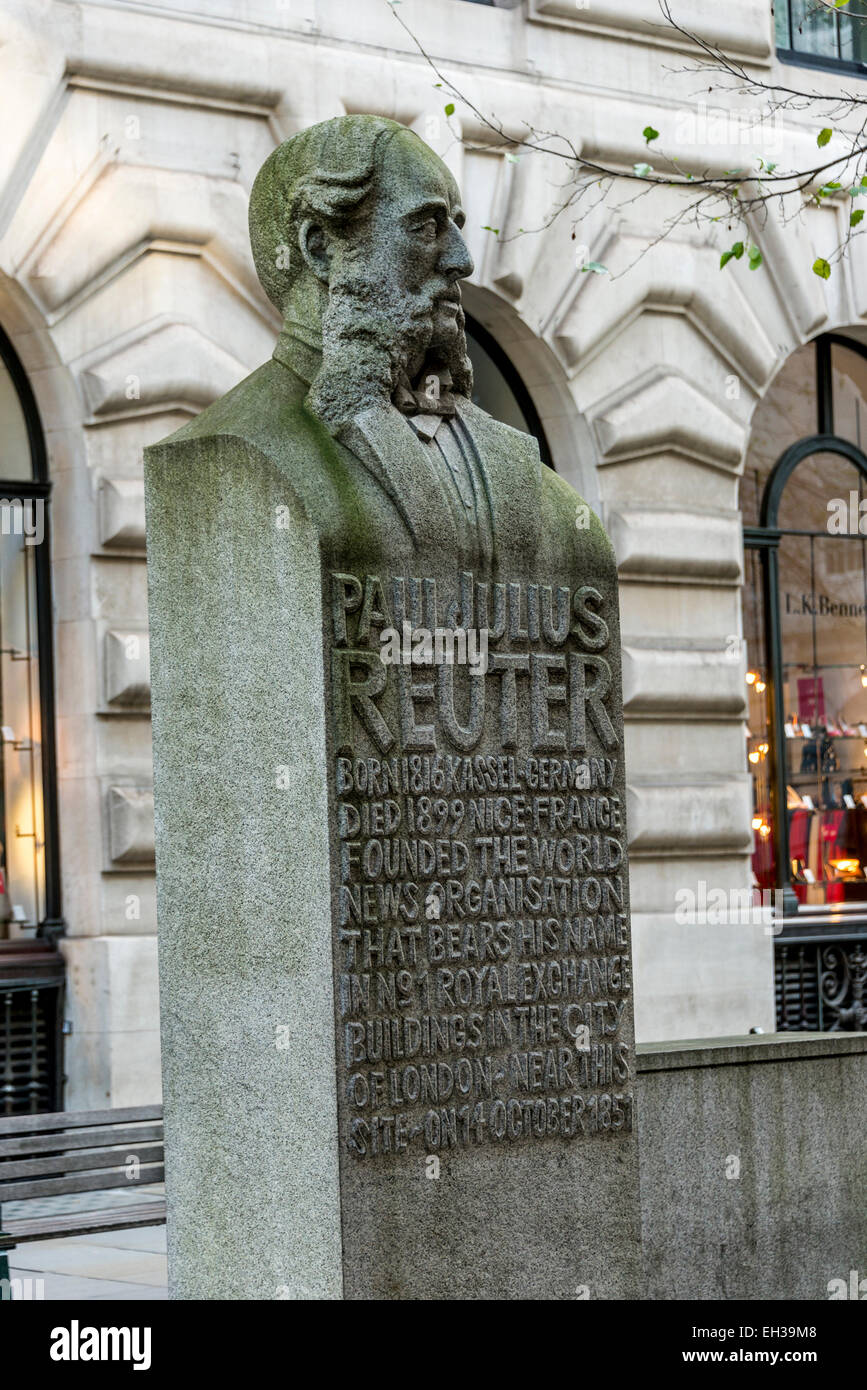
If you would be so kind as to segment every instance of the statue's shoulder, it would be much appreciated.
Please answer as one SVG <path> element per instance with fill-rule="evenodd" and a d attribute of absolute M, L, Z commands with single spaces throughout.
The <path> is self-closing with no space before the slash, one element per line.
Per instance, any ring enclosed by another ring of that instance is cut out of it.
<path fill-rule="evenodd" d="M 505 534 L 513 537 L 535 535 L 538 525 L 541 474 L 546 471 L 542 466 L 537 441 L 533 436 L 499 421 L 465 398 L 458 398 L 458 412 L 483 462 L 489 485 L 492 491 L 501 537 Z"/>
<path fill-rule="evenodd" d="M 269 465 L 291 482 L 300 495 L 306 495 L 315 479 L 330 480 L 337 490 L 344 489 L 349 455 L 338 446 L 322 422 L 304 406 L 308 386 L 291 371 L 271 359 L 170 436 L 145 450 L 146 463 L 155 464 L 160 460 L 193 467 L 210 456 L 230 454 L 233 459 L 254 458 Z"/>
<path fill-rule="evenodd" d="M 491 472 L 491 463 L 498 465 L 495 476 L 500 491 L 510 495 L 519 511 L 527 507 L 539 510 L 539 543 L 542 553 L 548 551 L 548 563 L 555 565 L 567 556 L 572 564 L 603 573 L 615 573 L 616 561 L 612 545 L 598 517 L 570 484 L 551 468 L 542 464 L 537 440 L 530 434 L 497 420 L 472 402 L 461 398 L 458 411 L 479 447 Z"/>
<path fill-rule="evenodd" d="M 231 471 L 249 467 L 287 483 L 305 515 L 311 519 L 323 537 L 349 545 L 354 530 L 367 534 L 369 527 L 366 518 L 376 506 L 381 489 L 350 452 L 333 438 L 322 421 L 304 405 L 308 386 L 289 369 L 271 359 L 174 433 L 145 449 L 145 478 L 165 469 L 207 474 L 214 468 Z"/>
<path fill-rule="evenodd" d="M 615 554 L 611 541 L 598 516 L 569 482 L 550 468 L 543 466 L 541 495 L 542 501 L 542 535 L 553 548 L 563 551 L 566 539 L 570 540 L 573 562 L 589 573 L 615 575 L 617 566 Z"/>
<path fill-rule="evenodd" d="M 481 435 L 495 441 L 505 449 L 519 450 L 523 456 L 541 466 L 537 440 L 532 435 L 498 420 L 466 397 L 458 397 L 458 409 L 460 416 L 472 434 L 477 437 Z"/>
<path fill-rule="evenodd" d="M 151 448 L 147 453 L 167 449 L 178 450 L 190 445 L 200 446 L 204 441 L 229 438 L 249 445 L 266 454 L 283 453 L 287 441 L 296 437 L 313 423 L 302 405 L 307 388 L 302 380 L 271 359 L 175 432 Z"/>

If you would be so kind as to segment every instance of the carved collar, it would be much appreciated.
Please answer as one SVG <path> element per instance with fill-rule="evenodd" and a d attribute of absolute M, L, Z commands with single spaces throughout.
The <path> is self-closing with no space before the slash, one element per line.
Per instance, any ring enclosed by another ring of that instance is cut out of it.
<path fill-rule="evenodd" d="M 273 358 L 293 372 L 309 387 L 320 370 L 322 358 L 321 348 L 302 337 L 297 327 L 284 325 L 280 333 L 273 352 Z"/>

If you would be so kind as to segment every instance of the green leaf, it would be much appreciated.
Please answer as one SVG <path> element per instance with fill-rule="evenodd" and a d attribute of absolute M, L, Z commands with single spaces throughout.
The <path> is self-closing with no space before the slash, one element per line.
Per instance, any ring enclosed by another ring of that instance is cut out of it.
<path fill-rule="evenodd" d="M 447 117 L 449 117 L 454 114 L 455 108 L 455 104 L 450 102 L 444 106 L 444 111 Z"/>
<path fill-rule="evenodd" d="M 749 270 L 753 271 L 757 269 L 761 266 L 763 259 L 760 249 L 756 245 L 751 245 L 748 249 Z"/>
<path fill-rule="evenodd" d="M 642 133 L 646 143 L 649 144 L 650 142 L 659 138 L 659 132 L 651 125 L 649 125 L 644 128 Z"/>
<path fill-rule="evenodd" d="M 610 274 L 608 268 L 601 264 L 595 261 L 590 261 L 581 268 L 582 273 L 591 272 L 598 274 Z"/>
<path fill-rule="evenodd" d="M 821 130 L 817 137 L 817 145 L 821 148 L 828 144 L 832 136 L 832 129 L 826 127 Z"/>
<path fill-rule="evenodd" d="M 840 8 L 845 7 L 849 2 L 849 0 L 833 0 L 834 8 Z"/>
<path fill-rule="evenodd" d="M 512 153 L 507 153 L 505 157 L 507 162 L 515 163 L 519 162 L 520 156 L 516 154 Z"/>
<path fill-rule="evenodd" d="M 638 177 L 645 178 L 653 172 L 652 166 L 647 163 L 637 163 L 633 165 L 633 171 Z"/>
<path fill-rule="evenodd" d="M 494 228 L 485 224 L 481 229 L 491 232 L 497 236 L 500 234 L 500 229 Z"/>
<path fill-rule="evenodd" d="M 826 280 L 830 277 L 831 272 L 831 268 L 827 260 L 823 258 L 817 258 L 814 262 L 812 268 L 814 274 Z"/>
<path fill-rule="evenodd" d="M 744 248 L 743 242 L 738 241 L 733 246 L 722 254 L 720 260 L 720 269 L 724 268 L 732 258 L 739 259 L 743 256 Z"/>
<path fill-rule="evenodd" d="M 852 227 L 856 226 L 864 219 L 864 209 L 858 209 L 851 211 L 849 222 Z"/>

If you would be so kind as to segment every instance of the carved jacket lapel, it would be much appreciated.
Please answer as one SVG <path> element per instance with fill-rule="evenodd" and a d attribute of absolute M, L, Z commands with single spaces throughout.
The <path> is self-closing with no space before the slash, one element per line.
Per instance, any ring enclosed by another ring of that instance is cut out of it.
<path fill-rule="evenodd" d="M 423 445 L 404 416 L 391 405 L 384 404 L 371 407 L 357 414 L 339 433 L 338 440 L 356 456 L 375 477 L 391 500 L 409 531 L 416 549 L 421 550 L 457 544 L 454 522 L 443 484 Z"/>
<path fill-rule="evenodd" d="M 537 444 L 534 438 L 499 422 L 468 401 L 458 398 L 457 411 L 476 449 L 487 489 L 494 531 L 495 565 L 503 577 L 507 578 L 521 567 L 528 568 L 534 563 L 539 541 L 541 494 L 541 464 Z"/>

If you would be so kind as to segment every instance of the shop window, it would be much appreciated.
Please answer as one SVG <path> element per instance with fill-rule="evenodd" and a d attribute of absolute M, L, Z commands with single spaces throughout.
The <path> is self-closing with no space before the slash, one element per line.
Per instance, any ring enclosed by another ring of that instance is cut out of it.
<path fill-rule="evenodd" d="M 745 568 L 744 634 L 747 650 L 749 699 L 747 754 L 753 786 L 753 868 L 756 887 L 783 889 L 789 908 L 867 903 L 867 457 L 861 447 L 867 436 L 867 351 L 857 343 L 826 337 L 792 355 L 756 415 L 741 495 L 745 524 Z"/>
<path fill-rule="evenodd" d="M 27 380 L 7 338 L 0 331 L 0 940 L 35 934 L 50 935 L 60 930 L 60 920 L 51 657 L 51 615 L 48 522 L 48 490 L 44 446 L 34 401 Z"/>

